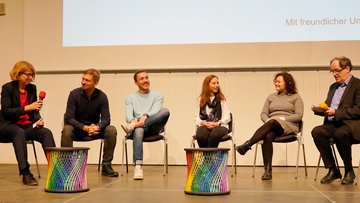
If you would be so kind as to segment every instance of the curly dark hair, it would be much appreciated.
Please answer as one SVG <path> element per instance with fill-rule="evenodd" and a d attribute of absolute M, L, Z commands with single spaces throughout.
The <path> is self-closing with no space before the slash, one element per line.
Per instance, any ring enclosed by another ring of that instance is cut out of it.
<path fill-rule="evenodd" d="M 285 82 L 285 86 L 286 92 L 290 94 L 294 94 L 298 92 L 296 85 L 296 83 L 292 75 L 287 72 L 279 72 L 281 73 L 277 73 L 274 78 L 274 83 L 275 81 L 278 76 L 282 76 Z"/>

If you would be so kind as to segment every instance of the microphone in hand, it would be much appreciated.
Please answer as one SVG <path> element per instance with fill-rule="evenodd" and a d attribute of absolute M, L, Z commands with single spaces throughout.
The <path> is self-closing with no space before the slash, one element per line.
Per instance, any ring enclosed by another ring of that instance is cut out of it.
<path fill-rule="evenodd" d="M 38 107 L 37 107 L 39 111 L 42 107 L 44 98 L 46 97 L 46 92 L 44 91 L 40 91 L 39 94 L 39 100 L 37 102 Z"/>
<path fill-rule="evenodd" d="M 39 100 L 43 100 L 46 96 L 46 92 L 44 91 L 40 91 L 39 96 Z"/>

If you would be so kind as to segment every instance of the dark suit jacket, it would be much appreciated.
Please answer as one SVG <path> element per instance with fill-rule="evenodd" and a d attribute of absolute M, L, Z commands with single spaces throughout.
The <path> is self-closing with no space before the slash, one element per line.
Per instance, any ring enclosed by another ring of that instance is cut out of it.
<path fill-rule="evenodd" d="M 17 122 L 19 117 L 20 116 L 25 114 L 24 107 L 21 107 L 20 102 L 20 95 L 18 85 L 18 81 L 12 81 L 7 83 L 2 86 L 1 97 L 1 101 L 0 124 L 0 130 L 6 125 Z M 28 103 L 31 104 L 37 100 L 37 92 L 35 84 L 30 84 L 25 87 L 28 93 Z M 34 123 L 41 118 L 39 112 L 40 111 L 31 111 L 27 113 L 29 113 L 30 117 L 30 121 Z"/>
<path fill-rule="evenodd" d="M 352 129 L 353 136 L 356 140 L 360 141 L 360 79 L 353 76 L 350 81 L 343 94 L 338 107 L 335 114 L 335 121 L 342 121 Z M 338 85 L 337 83 L 333 83 L 330 87 L 325 103 L 329 106 L 331 105 L 331 102 Z M 324 122 L 327 123 L 327 118 L 326 116 Z"/>

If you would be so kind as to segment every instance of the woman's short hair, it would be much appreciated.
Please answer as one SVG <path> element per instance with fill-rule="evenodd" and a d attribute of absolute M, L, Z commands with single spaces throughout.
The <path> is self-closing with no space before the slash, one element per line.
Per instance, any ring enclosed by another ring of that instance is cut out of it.
<path fill-rule="evenodd" d="M 33 66 L 33 65 L 28 62 L 24 60 L 23 60 L 16 63 L 13 68 L 10 72 L 10 79 L 14 81 L 19 79 L 20 75 L 30 71 L 32 72 L 32 77 L 31 81 L 34 81 L 35 79 L 35 70 Z"/>

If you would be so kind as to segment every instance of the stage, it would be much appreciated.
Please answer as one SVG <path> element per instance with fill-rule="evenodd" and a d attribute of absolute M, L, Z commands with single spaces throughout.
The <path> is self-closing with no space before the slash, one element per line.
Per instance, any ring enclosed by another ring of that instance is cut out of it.
<path fill-rule="evenodd" d="M 29 202 L 50 202 L 54 203 L 61 202 L 77 203 L 86 202 L 103 202 L 110 203 L 114 202 L 149 203 L 163 203 L 179 202 L 183 203 L 194 202 L 202 203 L 253 202 L 257 203 L 266 202 L 297 202 L 301 203 L 310 202 L 344 202 L 348 203 L 360 201 L 360 185 L 354 185 L 342 186 L 339 180 L 327 185 L 320 184 L 319 180 L 328 172 L 323 168 L 320 169 L 318 180 L 314 182 L 315 167 L 309 167 L 308 172 L 309 176 L 305 179 L 303 167 L 299 168 L 299 177 L 295 180 L 295 167 L 273 167 L 273 180 L 269 181 L 262 181 L 261 178 L 263 171 L 262 167 L 257 167 L 256 170 L 255 178 L 252 177 L 252 167 L 237 166 L 237 173 L 233 178 L 229 173 L 229 184 L 230 194 L 219 196 L 202 196 L 188 195 L 184 193 L 186 181 L 186 166 L 169 166 L 169 172 L 167 176 L 163 177 L 163 166 L 144 166 L 144 180 L 138 181 L 132 180 L 133 168 L 130 166 L 130 173 L 117 178 L 103 177 L 97 170 L 97 165 L 87 165 L 87 179 L 89 190 L 88 192 L 73 193 L 51 193 L 45 192 L 45 188 L 47 171 L 47 165 L 40 165 L 41 179 L 37 178 L 39 182 L 39 186 L 24 186 L 21 181 L 21 176 L 17 176 L 17 165 L 13 164 L 1 164 L 0 169 L 0 202 L 16 203 Z M 35 165 L 31 165 L 31 169 L 34 175 L 37 176 Z M 120 166 L 115 164 L 114 169 L 120 171 Z"/>

